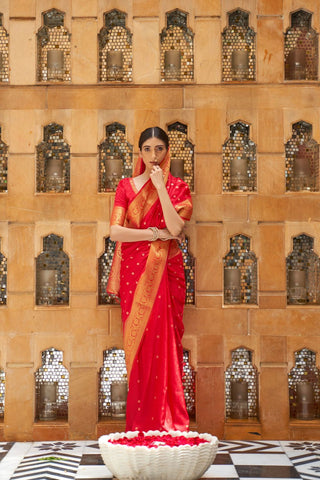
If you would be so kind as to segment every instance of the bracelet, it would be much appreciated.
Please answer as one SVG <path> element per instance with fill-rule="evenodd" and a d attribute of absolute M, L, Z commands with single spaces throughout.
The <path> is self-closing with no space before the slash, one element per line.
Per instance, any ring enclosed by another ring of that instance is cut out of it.
<path fill-rule="evenodd" d="M 153 236 L 151 240 L 152 242 L 157 240 L 159 237 L 159 232 L 157 227 L 148 227 L 148 229 L 149 229 L 153 232 Z"/>

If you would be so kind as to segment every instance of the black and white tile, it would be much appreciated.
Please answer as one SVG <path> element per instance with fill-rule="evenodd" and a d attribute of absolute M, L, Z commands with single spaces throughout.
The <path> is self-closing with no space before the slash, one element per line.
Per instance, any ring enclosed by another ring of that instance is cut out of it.
<path fill-rule="evenodd" d="M 311 480 L 320 479 L 320 442 L 304 441 L 292 441 L 290 442 L 281 442 L 284 450 L 294 466 L 299 473 L 302 479 L 307 480 Z"/>
<path fill-rule="evenodd" d="M 221 441 L 215 460 L 201 479 L 224 480 L 291 480 L 298 479 L 311 480 L 320 479 L 320 442 L 260 441 Z M 97 441 L 83 441 L 71 442 L 0 443 L 0 480 L 112 480 L 112 474 L 103 463 Z"/>

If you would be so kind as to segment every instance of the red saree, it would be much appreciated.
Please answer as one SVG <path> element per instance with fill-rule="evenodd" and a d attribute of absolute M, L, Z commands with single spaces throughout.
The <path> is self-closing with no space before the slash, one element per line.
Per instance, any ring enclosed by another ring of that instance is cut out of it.
<path fill-rule="evenodd" d="M 182 372 L 183 350 L 181 342 L 184 328 L 182 319 L 185 299 L 185 282 L 182 255 L 176 240 L 164 241 L 158 240 L 154 242 L 118 242 L 110 276 L 107 291 L 120 296 L 124 334 L 124 344 L 129 386 L 127 402 L 127 430 L 179 430 L 184 431 L 188 429 L 189 421 L 185 403 L 182 382 Z M 111 224 L 124 225 L 129 228 L 139 228 L 144 229 L 150 226 L 165 228 L 165 223 L 160 202 L 155 188 L 150 180 L 137 192 L 133 179 L 127 178 L 120 181 L 116 194 Z M 174 207 L 184 220 L 189 220 L 192 212 L 192 206 L 189 188 L 181 179 L 173 177 L 169 172 L 170 159 L 168 153 L 161 165 L 165 175 L 166 187 Z M 136 170 L 138 175 L 142 171 L 144 166 L 140 158 Z"/>

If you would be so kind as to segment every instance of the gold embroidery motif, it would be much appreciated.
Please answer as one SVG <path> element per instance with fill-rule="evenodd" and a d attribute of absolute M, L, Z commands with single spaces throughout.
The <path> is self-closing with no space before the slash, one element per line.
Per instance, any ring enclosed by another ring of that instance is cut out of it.
<path fill-rule="evenodd" d="M 126 212 L 124 208 L 120 206 L 114 206 L 112 213 L 111 219 L 110 221 L 110 225 L 118 225 L 123 226 L 125 219 Z"/>
<path fill-rule="evenodd" d="M 114 253 L 113 261 L 109 276 L 107 287 L 107 292 L 118 296 L 119 295 L 120 283 L 120 279 L 121 257 L 121 243 L 117 242 Z"/>
<path fill-rule="evenodd" d="M 176 211 L 178 212 L 180 216 L 187 220 L 190 220 L 192 213 L 192 204 L 190 200 L 191 199 L 187 199 L 182 202 L 176 205 L 175 206 Z"/>

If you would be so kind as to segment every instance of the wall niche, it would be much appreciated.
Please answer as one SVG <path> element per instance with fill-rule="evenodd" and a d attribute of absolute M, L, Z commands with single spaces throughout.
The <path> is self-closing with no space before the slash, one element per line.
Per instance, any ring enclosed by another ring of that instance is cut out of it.
<path fill-rule="evenodd" d="M 256 35 L 253 29 L 249 25 L 249 12 L 239 9 L 228 13 L 228 26 L 223 30 L 222 37 L 222 81 L 228 82 L 233 81 L 250 81 L 255 80 L 256 60 L 256 43 L 255 41 Z"/>
<path fill-rule="evenodd" d="M 319 191 L 319 145 L 312 137 L 312 125 L 309 123 L 304 121 L 300 121 L 292 124 L 292 136 L 285 145 L 286 159 L 286 191 L 308 191 L 312 192 Z"/>
<path fill-rule="evenodd" d="M 63 134 L 63 126 L 56 123 L 50 123 L 44 127 L 43 141 L 38 144 L 36 148 L 37 156 L 36 164 L 37 178 L 37 192 L 42 193 L 66 193 L 70 192 L 70 148 L 68 144 L 64 139 Z"/>
<path fill-rule="evenodd" d="M 258 373 L 257 368 L 252 364 L 253 355 L 252 351 L 243 347 L 239 347 L 231 351 L 231 364 L 227 369 L 225 375 L 226 418 L 237 419 L 258 418 Z"/>
<path fill-rule="evenodd" d="M 69 260 L 68 256 L 63 250 L 63 237 L 60 237 L 54 234 L 51 234 L 43 238 L 43 251 L 36 259 L 36 305 L 48 306 L 69 305 Z"/>
<path fill-rule="evenodd" d="M 7 144 L 3 141 L 1 134 L 1 126 L 0 129 L 0 193 L 7 193 L 8 189 L 8 148 Z"/>
<path fill-rule="evenodd" d="M 286 31 L 284 37 L 284 52 L 285 74 L 285 80 L 294 80 L 298 81 L 305 80 L 318 80 L 318 33 L 311 27 L 312 17 L 312 13 L 301 9 L 290 14 L 291 20 L 291 25 Z"/>
<path fill-rule="evenodd" d="M 64 26 L 64 21 L 65 13 L 54 8 L 42 13 L 43 26 L 38 30 L 37 35 L 38 56 L 37 63 L 37 80 L 40 82 L 71 82 L 71 35 Z"/>
<path fill-rule="evenodd" d="M 194 75 L 194 32 L 187 26 L 188 14 L 178 9 L 176 9 L 166 13 L 166 27 L 160 32 L 160 61 L 161 81 L 164 82 L 176 81 L 189 82 L 193 81 Z"/>
<path fill-rule="evenodd" d="M 171 163 L 170 170 L 172 175 L 180 178 L 187 183 L 192 193 L 194 190 L 194 146 L 188 138 L 188 126 L 180 122 L 175 122 L 168 125 L 168 134 L 170 146 L 170 157 Z"/>
<path fill-rule="evenodd" d="M 250 250 L 250 238 L 244 235 L 239 234 L 230 238 L 230 249 L 226 256 L 223 258 L 224 270 L 224 305 L 257 304 L 257 292 L 258 288 L 257 283 L 257 259 L 255 253 Z"/>
<path fill-rule="evenodd" d="M 0 306 L 2 305 L 6 305 L 7 303 L 7 258 L 0 251 Z M 1 238 L 0 240 L 0 248 L 1 246 Z"/>
<path fill-rule="evenodd" d="M 0 368 L 0 422 L 3 421 L 4 417 L 5 405 L 5 397 L 6 377 L 5 372 L 4 370 Z"/>
<path fill-rule="evenodd" d="M 4 14 L 0 13 L 0 82 L 9 83 L 9 35 L 3 25 L 3 15 Z"/>
<path fill-rule="evenodd" d="M 290 417 L 294 419 L 305 420 L 312 420 L 316 418 L 320 418 L 320 372 L 316 365 L 316 353 L 308 348 L 304 348 L 295 352 L 295 365 L 290 371 L 288 376 L 289 390 Z"/>
<path fill-rule="evenodd" d="M 53 348 L 49 348 L 41 353 L 42 366 L 35 372 L 36 415 L 36 420 L 44 421 L 67 420 L 68 414 L 69 382 L 69 372 L 63 365 L 63 352 Z"/>
<path fill-rule="evenodd" d="M 99 48 L 99 80 L 102 82 L 132 82 L 132 34 L 126 26 L 126 20 L 127 14 L 116 9 L 114 9 L 109 12 L 104 13 L 104 25 L 98 34 Z"/>
<path fill-rule="evenodd" d="M 119 182 L 122 178 L 131 177 L 132 175 L 132 167 L 133 147 L 127 140 L 125 126 L 117 122 L 115 122 L 106 126 L 106 134 L 105 138 L 98 147 L 99 149 L 99 192 L 115 192 Z"/>
<path fill-rule="evenodd" d="M 286 260 L 287 288 L 287 305 L 293 305 L 320 304 L 320 260 L 317 254 L 313 251 L 314 239 L 306 234 L 302 234 L 293 238 L 293 250 L 288 256 Z"/>
<path fill-rule="evenodd" d="M 230 125 L 230 136 L 223 145 L 222 149 L 223 153 L 223 191 L 228 192 L 242 191 L 249 192 L 255 192 L 257 189 L 257 176 L 256 145 L 250 138 L 250 125 L 242 121 L 238 121 Z"/>

